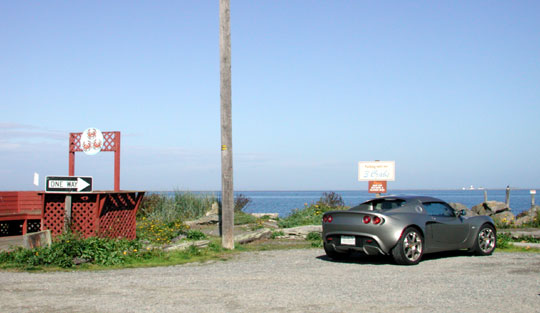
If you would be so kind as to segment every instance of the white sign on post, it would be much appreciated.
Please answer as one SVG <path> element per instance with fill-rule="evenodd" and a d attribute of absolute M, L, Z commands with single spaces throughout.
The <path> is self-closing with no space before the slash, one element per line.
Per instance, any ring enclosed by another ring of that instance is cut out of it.
<path fill-rule="evenodd" d="M 359 171 L 358 178 L 359 181 L 395 181 L 395 161 L 360 161 L 358 167 Z"/>
<path fill-rule="evenodd" d="M 60 176 L 46 176 L 46 192 L 74 193 L 77 192 L 92 192 L 92 184 L 93 178 L 91 177 Z"/>
<path fill-rule="evenodd" d="M 80 147 L 86 155 L 94 155 L 100 152 L 103 146 L 104 142 L 104 137 L 102 133 L 99 129 L 95 128 L 88 128 L 82 133 L 80 141 Z"/>

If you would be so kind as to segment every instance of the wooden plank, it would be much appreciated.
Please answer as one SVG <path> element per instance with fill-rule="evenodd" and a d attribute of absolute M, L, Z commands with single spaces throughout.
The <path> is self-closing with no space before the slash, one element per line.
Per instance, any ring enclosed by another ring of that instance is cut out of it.
<path fill-rule="evenodd" d="M 18 212 L 26 210 L 41 210 L 42 202 L 41 196 L 38 192 L 30 191 L 19 191 L 15 192 L 0 192 L 0 212 Z"/>
<path fill-rule="evenodd" d="M 0 221 L 15 220 L 19 220 L 36 219 L 38 220 L 42 218 L 42 216 L 41 211 L 29 211 L 25 212 L 0 212 Z"/>
<path fill-rule="evenodd" d="M 17 212 L 18 210 L 18 196 L 17 192 L 0 192 L 0 212 Z"/>
<path fill-rule="evenodd" d="M 31 191 L 29 192 L 20 192 L 19 195 L 18 210 L 20 211 L 25 210 L 36 209 L 40 210 L 42 205 L 41 196 L 36 192 Z"/>
<path fill-rule="evenodd" d="M 22 247 L 28 249 L 32 249 L 38 247 L 50 246 L 52 242 L 50 230 L 43 231 L 26 234 L 21 236 L 0 237 L 0 251 L 7 251 L 12 250 L 17 247 Z"/>

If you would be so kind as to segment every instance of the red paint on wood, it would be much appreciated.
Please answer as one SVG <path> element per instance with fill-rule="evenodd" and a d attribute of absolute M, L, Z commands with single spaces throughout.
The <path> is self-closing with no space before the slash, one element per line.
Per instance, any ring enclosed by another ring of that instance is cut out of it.
<path fill-rule="evenodd" d="M 7 236 L 23 234 L 23 235 L 27 233 L 29 229 L 29 220 L 37 221 L 38 224 L 41 219 L 41 214 L 42 210 L 43 198 L 39 192 L 31 191 L 6 191 L 4 192 L 0 192 L 0 236 Z M 31 229 L 30 231 L 39 231 L 39 229 L 33 229 L 38 227 L 34 227 L 36 222 L 32 222 Z"/>
<path fill-rule="evenodd" d="M 85 194 L 71 194 L 72 198 L 72 221 L 71 230 L 86 238 L 96 236 L 114 238 L 120 238 L 135 239 L 136 235 L 136 213 L 144 195 L 144 192 L 96 192 Z M 45 194 L 45 204 L 43 216 L 43 229 L 49 229 L 54 237 L 61 234 L 64 228 L 64 216 L 65 208 L 64 206 L 65 194 Z"/>
<path fill-rule="evenodd" d="M 120 143 L 121 133 L 118 131 L 114 131 L 110 132 L 103 132 L 104 142 L 101 151 L 106 152 L 115 152 L 114 161 L 114 191 L 116 192 L 120 191 Z M 80 146 L 80 142 L 82 133 L 70 133 L 69 148 L 69 176 L 75 176 L 75 152 L 82 152 L 83 150 Z"/>

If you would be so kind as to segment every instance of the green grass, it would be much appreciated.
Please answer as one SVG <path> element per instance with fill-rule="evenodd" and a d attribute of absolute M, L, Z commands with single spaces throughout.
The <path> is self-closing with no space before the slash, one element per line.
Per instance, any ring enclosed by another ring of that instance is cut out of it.
<path fill-rule="evenodd" d="M 160 221 L 164 223 L 168 223 L 178 221 L 194 220 L 202 216 L 212 208 L 212 204 L 219 202 L 218 198 L 211 194 L 196 194 L 191 192 L 181 191 L 175 191 L 171 196 L 163 194 L 152 194 L 145 196 L 141 204 L 138 214 L 139 219 L 144 218 Z"/>
<path fill-rule="evenodd" d="M 526 247 L 521 247 L 510 245 L 509 246 L 502 248 L 497 247 L 497 248 L 495 251 L 495 253 L 500 252 L 515 253 L 519 252 L 536 253 L 540 253 L 540 249 L 536 248 L 532 248 L 532 247 L 527 249 Z"/>
<path fill-rule="evenodd" d="M 235 211 L 234 216 L 234 225 L 239 225 L 252 224 L 257 222 L 258 220 L 256 217 L 250 214 L 242 212 L 243 211 Z"/>

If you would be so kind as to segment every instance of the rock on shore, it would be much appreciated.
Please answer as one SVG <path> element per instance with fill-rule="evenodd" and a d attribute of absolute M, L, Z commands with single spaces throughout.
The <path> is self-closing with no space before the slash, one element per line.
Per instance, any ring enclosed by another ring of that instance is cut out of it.
<path fill-rule="evenodd" d="M 467 217 L 478 216 L 478 214 L 474 212 L 464 205 L 460 203 L 447 203 L 456 211 L 460 211 L 464 210 L 466 212 L 465 216 Z"/>
<path fill-rule="evenodd" d="M 495 223 L 500 224 L 510 224 L 515 222 L 515 215 L 512 213 L 510 208 L 505 203 L 496 201 L 489 201 L 482 203 L 472 207 L 471 210 L 479 215 L 486 215 L 492 217 Z"/>
<path fill-rule="evenodd" d="M 482 215 L 491 216 L 495 223 L 500 224 L 513 224 L 519 227 L 525 224 L 532 223 L 537 218 L 537 214 L 540 210 L 540 206 L 535 206 L 529 210 L 521 213 L 516 216 L 511 212 L 511 208 L 507 206 L 504 202 L 493 201 L 489 201 L 476 205 L 469 209 L 464 205 L 460 203 L 448 203 L 455 211 L 465 210 L 467 217 Z"/>
<path fill-rule="evenodd" d="M 539 206 L 534 205 L 530 210 L 522 212 L 516 216 L 516 226 L 520 226 L 524 224 L 528 224 L 534 222 L 538 217 L 538 212 L 540 212 L 540 206 Z"/>

